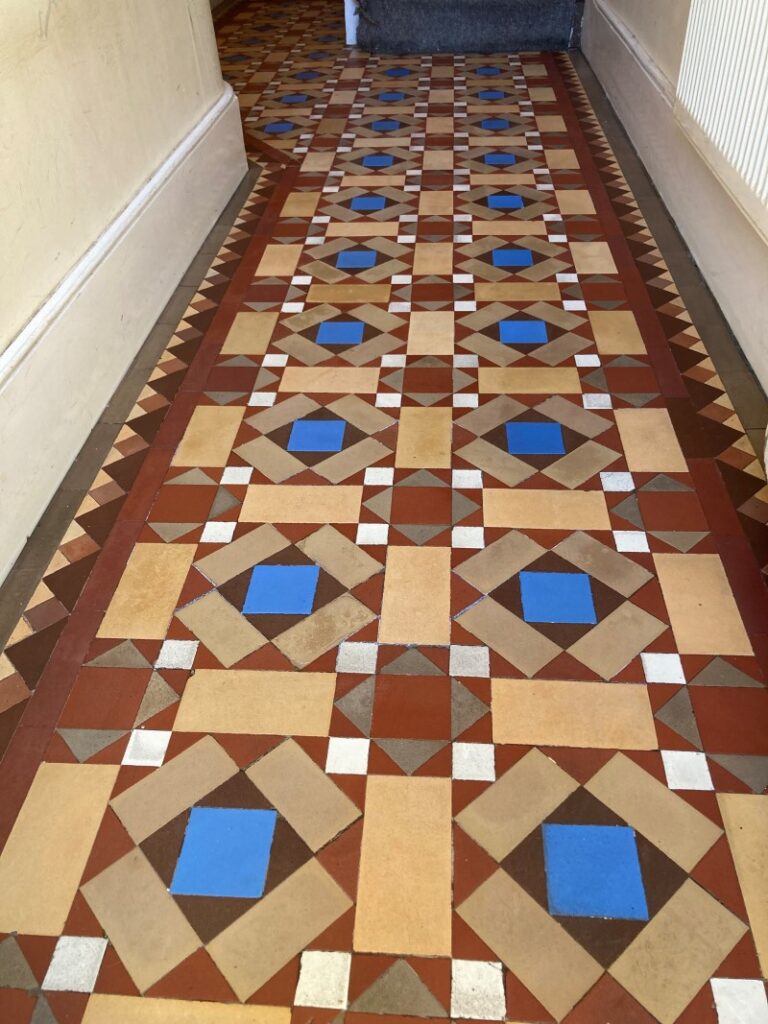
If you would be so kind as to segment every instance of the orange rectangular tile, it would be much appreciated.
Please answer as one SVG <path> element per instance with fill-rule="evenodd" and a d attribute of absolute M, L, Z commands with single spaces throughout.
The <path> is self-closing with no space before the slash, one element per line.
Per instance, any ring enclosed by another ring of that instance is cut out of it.
<path fill-rule="evenodd" d="M 164 639 L 180 594 L 197 549 L 195 544 L 164 544 L 139 543 L 134 547 L 117 588 L 98 630 L 98 636 L 149 639 Z"/>
<path fill-rule="evenodd" d="M 512 220 L 487 222 L 473 219 L 472 226 L 472 234 L 477 237 L 482 237 L 487 235 L 499 237 L 528 236 L 546 236 L 548 232 L 548 225 L 542 221 L 516 221 Z"/>
<path fill-rule="evenodd" d="M 283 372 L 279 386 L 281 392 L 308 394 L 314 393 L 319 394 L 337 393 L 342 394 L 375 394 L 378 387 L 379 367 L 309 367 L 289 366 Z"/>
<path fill-rule="evenodd" d="M 646 348 L 635 317 L 631 311 L 616 310 L 612 311 L 597 310 L 588 313 L 597 348 L 599 353 L 609 355 L 619 354 L 642 355 L 646 353 Z"/>
<path fill-rule="evenodd" d="M 665 409 L 632 409 L 624 408 L 615 410 L 615 418 L 629 470 L 639 472 L 685 473 L 688 469 L 686 460 L 679 443 L 669 412 Z"/>
<path fill-rule="evenodd" d="M 578 370 L 574 367 L 504 367 L 500 368 L 490 367 L 481 367 L 478 372 L 478 384 L 480 394 L 581 394 L 581 384 Z"/>
<path fill-rule="evenodd" d="M 338 223 L 334 222 L 326 225 L 325 235 L 329 238 L 341 237 L 343 238 L 364 237 L 397 237 L 400 227 L 398 222 L 389 222 L 361 221 L 348 223 Z"/>
<path fill-rule="evenodd" d="M 450 640 L 450 549 L 433 547 L 393 547 L 388 548 L 379 636 L 379 642 L 405 644 L 448 644 Z"/>
<path fill-rule="evenodd" d="M 317 192 L 291 192 L 285 201 L 281 210 L 281 217 L 290 218 L 302 218 L 314 216 L 321 198 L 321 193 Z"/>
<path fill-rule="evenodd" d="M 221 351 L 223 355 L 257 355 L 265 353 L 279 318 L 279 313 L 259 312 L 242 312 L 235 315 L 232 327 L 228 333 Z"/>
<path fill-rule="evenodd" d="M 575 269 L 578 274 L 589 275 L 616 274 L 618 273 L 609 245 L 605 242 L 594 241 L 590 242 L 570 242 L 570 248 Z"/>
<path fill-rule="evenodd" d="M 560 289 L 558 283 L 544 282 L 475 282 L 475 299 L 480 302 L 488 302 L 501 301 L 506 302 L 531 301 L 542 300 L 560 302 Z"/>
<path fill-rule="evenodd" d="M 249 485 L 239 516 L 241 522 L 286 523 L 358 523 L 363 486 L 341 485 L 331 486 L 309 485 Z"/>
<path fill-rule="evenodd" d="M 579 164 L 578 159 L 574 150 L 570 148 L 562 149 L 545 149 L 545 158 L 548 166 L 552 169 L 579 169 Z"/>
<path fill-rule="evenodd" d="M 506 186 L 511 185 L 536 185 L 536 177 L 533 173 L 525 172 L 516 172 L 486 173 L 474 172 L 470 174 L 470 183 L 473 186 L 494 185 Z"/>
<path fill-rule="evenodd" d="M 451 468 L 452 409 L 444 407 L 430 408 L 407 407 L 401 410 L 398 432 L 395 465 L 402 468 Z"/>
<path fill-rule="evenodd" d="M 318 285 L 313 283 L 308 290 L 307 301 L 311 303 L 347 304 L 369 303 L 381 305 L 389 302 L 391 290 L 391 284 Z"/>
<path fill-rule="evenodd" d="M 197 406 L 194 411 L 180 443 L 173 456 L 172 465 L 180 467 L 221 467 L 226 466 L 245 412 L 245 407 L 229 406 Z"/>
<path fill-rule="evenodd" d="M 560 530 L 610 530 L 610 520 L 604 494 L 600 491 L 520 490 L 484 489 L 483 494 L 484 526 L 525 529 Z"/>
<path fill-rule="evenodd" d="M 561 213 L 568 215 L 595 215 L 595 210 L 593 200 L 588 190 L 582 189 L 556 189 L 555 194 Z"/>
<path fill-rule="evenodd" d="M 265 249 L 260 262 L 254 273 L 256 277 L 290 277 L 295 273 L 303 248 L 302 244 L 268 244 Z"/>
<path fill-rule="evenodd" d="M 375 183 L 376 187 L 400 187 L 406 184 L 406 176 L 402 174 L 385 175 L 373 174 L 362 175 L 346 174 L 341 177 L 341 185 L 344 187 L 370 187 Z"/>
<path fill-rule="evenodd" d="M 327 172 L 332 168 L 336 153 L 332 152 L 310 153 L 305 156 L 301 166 L 301 173 L 306 174 L 311 174 Z"/>

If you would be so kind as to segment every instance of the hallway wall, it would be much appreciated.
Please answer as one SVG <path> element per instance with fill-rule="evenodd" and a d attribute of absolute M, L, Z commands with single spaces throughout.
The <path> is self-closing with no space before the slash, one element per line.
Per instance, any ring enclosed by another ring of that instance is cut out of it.
<path fill-rule="evenodd" d="M 246 163 L 236 100 L 221 75 L 208 0 L 0 0 L 0 182 L 0 406 L 0 580 L 13 560 L 206 235 L 245 172 Z"/>

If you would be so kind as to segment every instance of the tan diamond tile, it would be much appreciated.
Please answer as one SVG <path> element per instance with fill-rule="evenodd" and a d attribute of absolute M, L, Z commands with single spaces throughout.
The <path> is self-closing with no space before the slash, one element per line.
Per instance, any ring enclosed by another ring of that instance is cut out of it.
<path fill-rule="evenodd" d="M 196 562 L 196 568 L 216 585 L 221 585 L 263 560 L 291 545 L 272 525 L 266 524 L 255 529 Z"/>
<path fill-rule="evenodd" d="M 266 644 L 267 640 L 252 624 L 215 590 L 176 612 L 176 617 L 205 645 L 222 665 L 228 668 Z"/>
<path fill-rule="evenodd" d="M 542 470 L 544 475 L 569 488 L 579 487 L 588 480 L 620 458 L 618 453 L 594 441 L 588 441 L 558 460 L 550 466 Z"/>
<path fill-rule="evenodd" d="M 561 653 L 561 648 L 527 623 L 510 612 L 492 598 L 487 597 L 456 617 L 458 623 L 485 644 L 490 647 L 528 676 L 534 675 Z"/>
<path fill-rule="evenodd" d="M 543 554 L 545 549 L 522 533 L 512 531 L 463 562 L 453 571 L 483 593 L 488 593 Z"/>
<path fill-rule="evenodd" d="M 582 570 L 624 596 L 629 597 L 652 578 L 652 574 L 639 564 L 613 550 L 588 534 L 577 532 L 559 543 L 554 549 L 555 553 L 566 559 Z"/>
<path fill-rule="evenodd" d="M 273 483 L 280 483 L 304 471 L 306 467 L 302 462 L 276 444 L 264 435 L 241 445 L 235 450 L 237 454 Z"/>
<path fill-rule="evenodd" d="M 582 638 L 568 648 L 568 652 L 605 680 L 611 679 L 665 630 L 667 626 L 653 616 L 627 601 L 610 613 Z"/>
<path fill-rule="evenodd" d="M 368 579 L 383 568 L 381 563 L 344 536 L 331 526 L 326 525 L 296 545 L 302 552 L 350 589 Z"/>
<path fill-rule="evenodd" d="M 274 645 L 298 668 L 302 668 L 336 646 L 347 637 L 361 629 L 375 618 L 375 613 L 349 594 L 343 594 L 333 601 L 294 625 L 273 640 Z"/>

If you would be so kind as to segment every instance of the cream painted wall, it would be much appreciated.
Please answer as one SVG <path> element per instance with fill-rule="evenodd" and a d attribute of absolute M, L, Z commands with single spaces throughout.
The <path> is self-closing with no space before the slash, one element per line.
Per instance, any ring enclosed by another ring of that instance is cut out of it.
<path fill-rule="evenodd" d="M 673 85 L 677 83 L 691 0 L 601 0 L 600 5 L 622 21 Z"/>
<path fill-rule="evenodd" d="M 0 0 L 0 254 L 0 349 L 1 353 L 64 277 L 188 133 L 222 96 L 223 89 L 208 0 L 33 0 Z"/>

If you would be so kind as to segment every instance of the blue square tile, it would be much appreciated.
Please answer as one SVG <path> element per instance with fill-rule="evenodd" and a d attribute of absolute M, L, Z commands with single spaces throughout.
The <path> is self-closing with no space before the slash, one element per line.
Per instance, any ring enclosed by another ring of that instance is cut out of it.
<path fill-rule="evenodd" d="M 252 898 L 263 896 L 277 816 L 274 810 L 237 809 L 231 808 L 194 807 L 192 809 L 170 888 L 171 893 L 178 895 Z"/>
<path fill-rule="evenodd" d="M 486 165 L 495 166 L 507 166 L 515 164 L 517 159 L 515 155 L 510 153 L 495 152 L 484 154 L 483 161 Z"/>
<path fill-rule="evenodd" d="M 264 127 L 264 132 L 271 134 L 282 134 L 290 131 L 296 126 L 291 122 L 286 121 L 282 122 L 274 122 L 269 124 Z"/>
<path fill-rule="evenodd" d="M 314 565 L 258 565 L 253 568 L 248 590 L 243 608 L 243 614 L 275 614 L 306 615 L 311 613 L 319 577 L 319 567 Z"/>
<path fill-rule="evenodd" d="M 364 324 L 359 321 L 333 321 L 320 324 L 315 337 L 316 343 L 323 345 L 357 345 L 362 343 L 364 336 Z"/>
<path fill-rule="evenodd" d="M 340 252 L 337 254 L 336 265 L 337 269 L 367 269 L 376 265 L 376 252 L 364 249 L 357 250 L 353 249 Z"/>
<path fill-rule="evenodd" d="M 338 452 L 342 448 L 346 424 L 344 420 L 338 419 L 300 419 L 293 423 L 287 447 L 288 451 L 303 452 Z"/>
<path fill-rule="evenodd" d="M 405 93 L 398 91 L 385 91 L 378 94 L 377 99 L 383 102 L 398 102 L 403 100 L 407 97 Z"/>
<path fill-rule="evenodd" d="M 647 921 L 649 916 L 634 829 L 624 826 L 570 825 L 546 824 L 542 826 L 549 911 L 554 915 Z"/>
<path fill-rule="evenodd" d="M 506 248 L 504 249 L 497 249 L 492 252 L 492 261 L 494 266 L 499 268 L 520 267 L 528 267 L 533 265 L 533 256 L 531 251 L 526 249 L 512 248 Z"/>
<path fill-rule="evenodd" d="M 280 101 L 285 104 L 297 104 L 306 102 L 310 98 L 305 94 L 289 94 L 283 96 Z"/>
<path fill-rule="evenodd" d="M 516 195 L 496 194 L 487 197 L 487 205 L 490 209 L 513 210 L 522 209 L 524 205 L 523 200 L 520 196 Z"/>
<path fill-rule="evenodd" d="M 392 119 L 381 119 L 372 122 L 371 126 L 372 130 L 379 132 L 391 132 L 399 129 L 402 125 L 398 120 Z"/>
<path fill-rule="evenodd" d="M 362 212 L 365 211 L 378 211 L 384 209 L 386 205 L 386 201 L 385 197 L 373 195 L 375 196 L 362 196 L 354 197 L 350 203 L 350 208 L 354 211 Z"/>
<path fill-rule="evenodd" d="M 510 127 L 510 123 L 508 120 L 501 118 L 487 118 L 480 122 L 480 127 L 485 130 L 492 131 L 503 131 Z"/>
<path fill-rule="evenodd" d="M 476 74 L 483 76 L 493 77 L 501 74 L 503 69 L 493 66 L 481 66 L 476 69 Z"/>
<path fill-rule="evenodd" d="M 362 158 L 362 165 L 368 168 L 378 169 L 392 166 L 394 162 L 394 156 L 387 154 L 369 154 Z"/>
<path fill-rule="evenodd" d="M 297 79 L 303 81 L 308 81 L 313 80 L 320 77 L 320 72 L 310 70 L 306 70 L 297 73 L 293 76 Z"/>
<path fill-rule="evenodd" d="M 406 77 L 412 74 L 410 69 L 403 67 L 393 67 L 386 69 L 384 73 L 389 77 L 397 78 Z"/>
<path fill-rule="evenodd" d="M 553 423 L 514 421 L 506 424 L 507 449 L 510 454 L 525 455 L 552 455 L 565 454 L 565 450 L 562 429 L 559 423 Z"/>
<path fill-rule="evenodd" d="M 521 590 L 524 619 L 529 622 L 594 624 L 597 620 L 589 576 L 583 573 L 525 571 L 520 573 Z"/>
<path fill-rule="evenodd" d="M 501 90 L 481 90 L 478 94 L 478 98 L 485 101 L 497 101 L 506 97 L 507 93 Z"/>
<path fill-rule="evenodd" d="M 509 320 L 499 322 L 501 342 L 505 344 L 544 344 L 548 342 L 548 330 L 545 322 L 536 320 Z"/>

